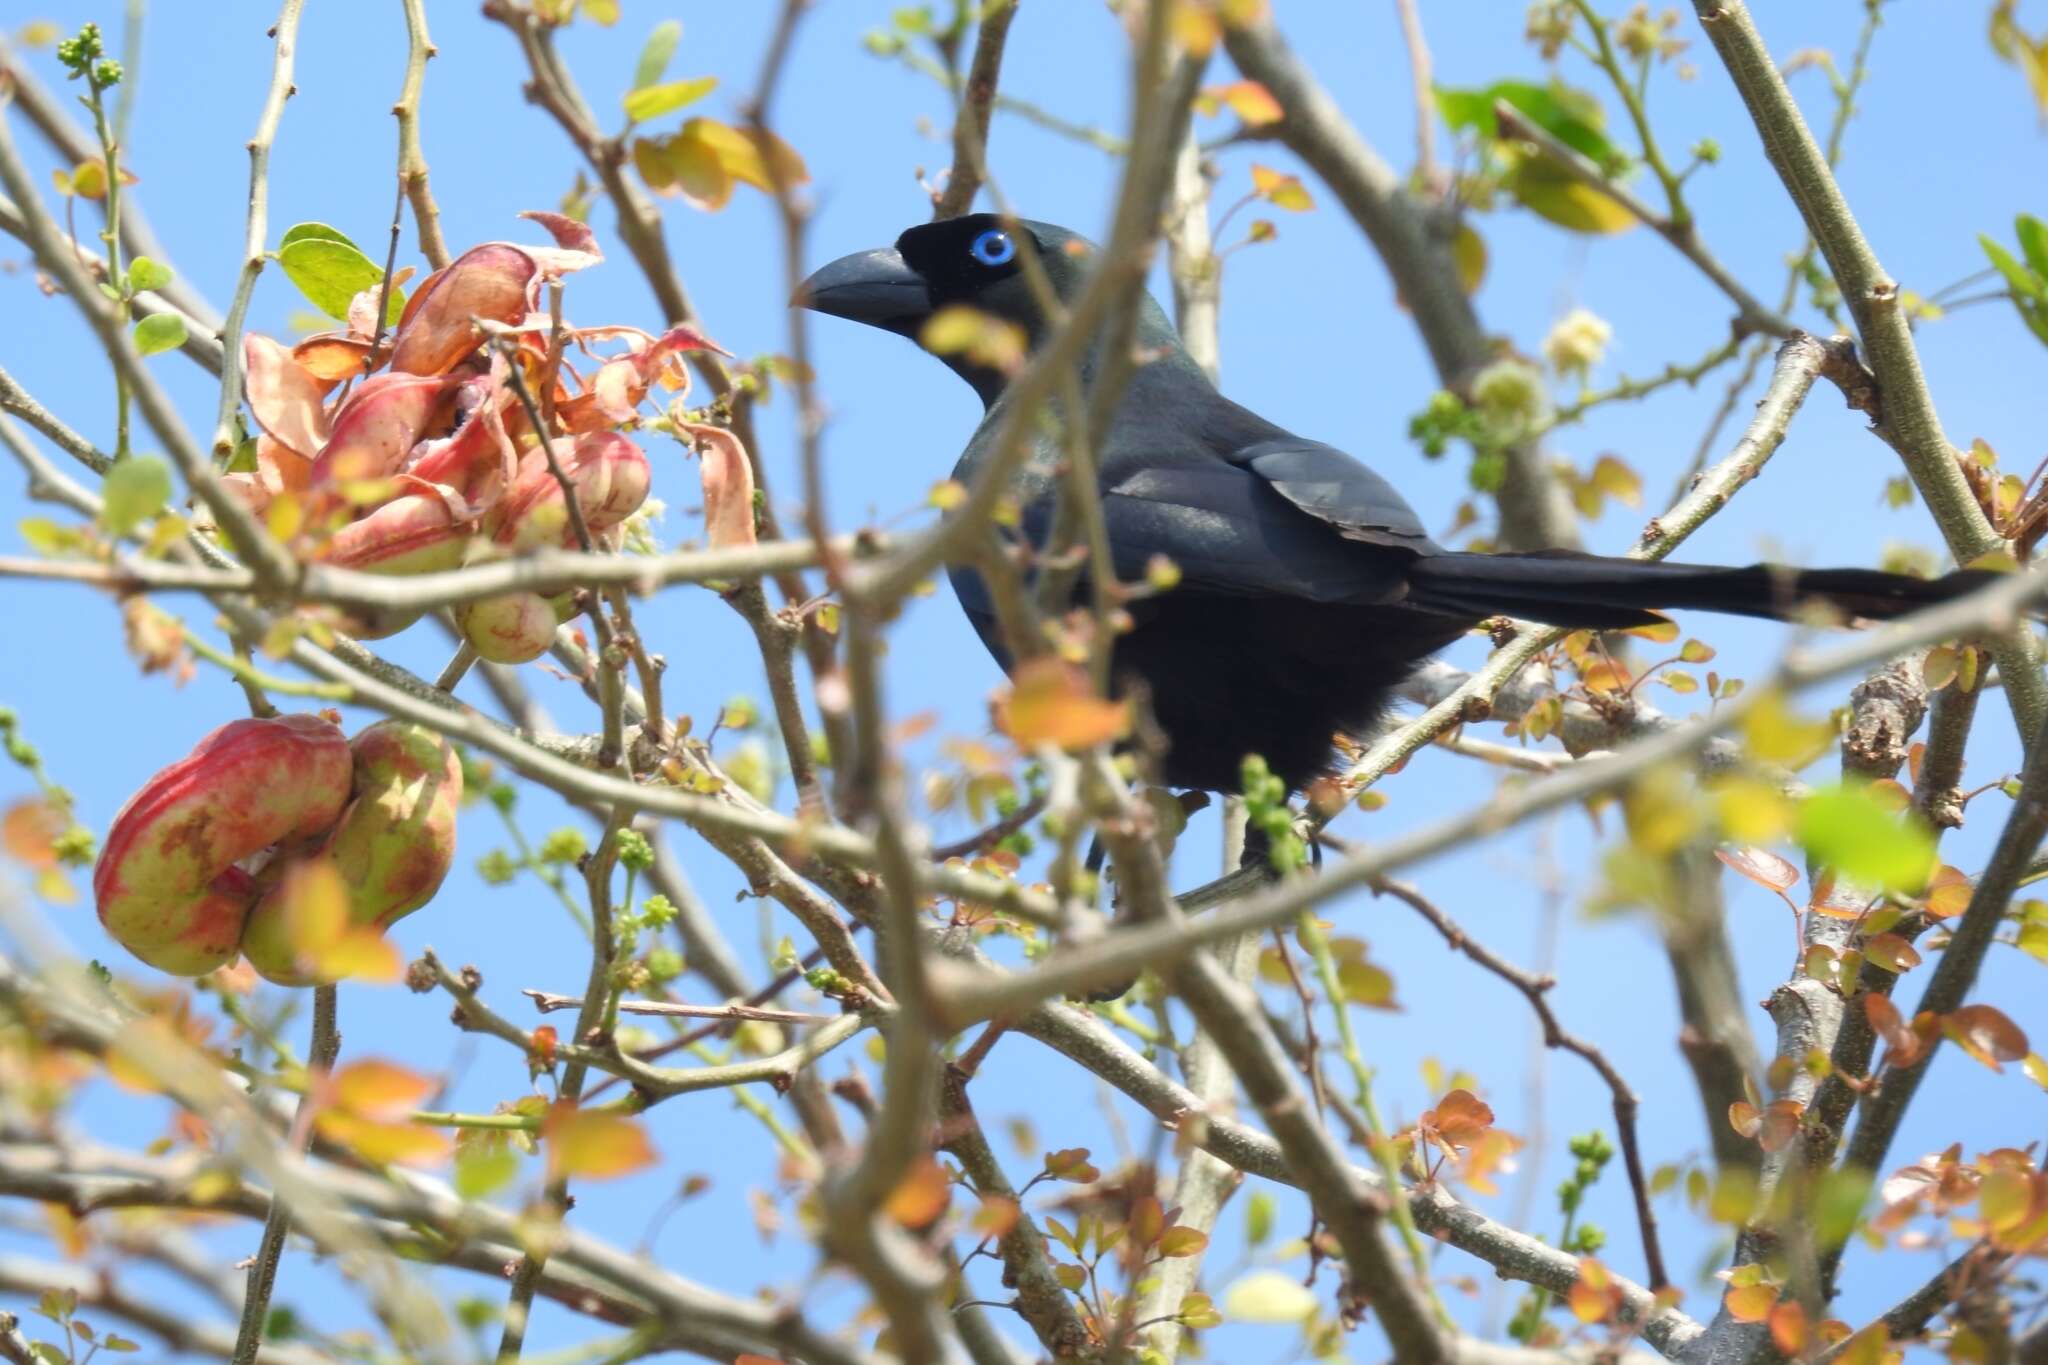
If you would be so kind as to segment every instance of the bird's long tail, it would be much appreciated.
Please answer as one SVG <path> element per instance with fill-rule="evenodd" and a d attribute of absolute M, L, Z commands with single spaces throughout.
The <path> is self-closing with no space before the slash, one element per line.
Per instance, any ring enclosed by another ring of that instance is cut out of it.
<path fill-rule="evenodd" d="M 1962 570 L 1929 580 L 1872 569 L 1794 569 L 1772 565 L 1719 567 L 1601 557 L 1560 550 L 1514 554 L 1447 553 L 1419 558 L 1410 568 L 1408 605 L 1449 615 L 1480 617 L 1503 614 L 1571 628 L 1619 629 L 1653 623 L 1656 609 L 1690 609 L 1786 620 L 1819 602 L 1848 616 L 1884 620 L 1967 594 L 1995 576 L 1991 571 Z"/>

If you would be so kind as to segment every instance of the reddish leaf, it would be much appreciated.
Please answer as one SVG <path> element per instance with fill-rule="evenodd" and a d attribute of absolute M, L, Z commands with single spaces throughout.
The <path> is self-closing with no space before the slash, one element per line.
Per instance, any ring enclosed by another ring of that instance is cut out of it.
<path fill-rule="evenodd" d="M 1782 893 L 1798 882 L 1801 874 L 1795 865 L 1781 856 L 1757 847 L 1717 848 L 1714 853 L 1721 862 L 1741 875 L 1773 891 Z"/>

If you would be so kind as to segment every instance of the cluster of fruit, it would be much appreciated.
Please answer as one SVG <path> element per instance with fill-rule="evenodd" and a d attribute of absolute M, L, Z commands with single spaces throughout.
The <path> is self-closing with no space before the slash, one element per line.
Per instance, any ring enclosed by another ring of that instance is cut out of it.
<path fill-rule="evenodd" d="M 431 901 L 452 864 L 463 771 L 452 746 L 430 729 L 393 719 L 373 723 L 350 740 L 326 715 L 298 714 L 230 722 L 204 737 L 187 757 L 152 776 L 114 818 L 93 877 L 99 917 L 111 936 L 145 962 L 167 972 L 195 977 L 232 962 L 239 951 L 265 978 L 284 985 L 315 984 L 327 973 L 307 955 L 301 889 L 307 868 L 326 862 L 347 896 L 347 925 L 376 932 Z"/>
<path fill-rule="evenodd" d="M 543 289 L 602 259 L 588 227 L 557 214 L 525 214 L 553 233 L 554 247 L 497 242 L 477 245 L 420 283 L 385 338 L 376 320 L 404 279 L 380 280 L 353 296 L 345 329 L 311 336 L 292 346 L 252 333 L 244 344 L 247 399 L 258 428 L 252 468 L 226 476 L 229 486 L 304 558 L 392 576 L 431 572 L 544 547 L 579 547 L 565 487 L 572 490 L 585 533 L 601 548 L 648 497 L 651 472 L 644 452 L 616 428 L 632 424 L 653 388 L 679 394 L 687 387 L 686 352 L 717 348 L 689 327 L 656 336 L 628 326 L 571 327 L 540 306 Z M 545 651 L 570 599 L 515 593 L 458 607 L 457 623 L 482 658 L 522 663 Z M 382 638 L 406 628 L 421 614 L 411 611 L 345 619 L 341 627 L 360 638 Z M 544 447 L 535 419 L 549 427 Z"/>

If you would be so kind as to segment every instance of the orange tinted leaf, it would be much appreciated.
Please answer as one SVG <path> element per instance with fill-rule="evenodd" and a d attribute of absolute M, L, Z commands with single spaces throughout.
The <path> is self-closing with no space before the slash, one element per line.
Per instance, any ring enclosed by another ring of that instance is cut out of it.
<path fill-rule="evenodd" d="M 1760 848 L 1745 847 L 1736 849 L 1716 848 L 1715 855 L 1722 863 L 1743 876 L 1774 891 L 1782 893 L 1798 882 L 1801 874 L 1796 866 L 1781 856 Z"/>
<path fill-rule="evenodd" d="M 1761 1113 L 1756 1106 L 1744 1101 L 1737 1101 L 1730 1104 L 1728 1111 L 1728 1119 L 1731 1129 L 1741 1136 L 1748 1138 L 1755 1138 L 1761 1129 L 1762 1119 Z"/>
<path fill-rule="evenodd" d="M 1208 1245 L 1208 1236 L 1197 1228 L 1176 1226 L 1168 1229 L 1161 1235 L 1158 1243 L 1160 1254 L 1165 1257 L 1178 1258 L 1199 1255 Z"/>
<path fill-rule="evenodd" d="M 915 1162 L 902 1180 L 885 1200 L 884 1209 L 889 1216 L 906 1227 L 917 1228 L 927 1227 L 945 1211 L 950 1199 L 951 1185 L 944 1168 L 928 1154 Z"/>
<path fill-rule="evenodd" d="M 1758 1139 L 1765 1152 L 1776 1152 L 1786 1147 L 1797 1134 L 1805 1105 L 1793 1100 L 1778 1100 L 1765 1107 L 1761 1117 Z"/>
<path fill-rule="evenodd" d="M 1612 1276 L 1601 1263 L 1591 1258 L 1582 1258 L 1579 1263 L 1579 1274 L 1567 1296 L 1568 1305 L 1579 1322 L 1590 1324 L 1601 1321 L 1607 1317 L 1613 1306 L 1613 1287 Z"/>
<path fill-rule="evenodd" d="M 1780 1352 L 1787 1356 L 1796 1356 L 1804 1349 L 1809 1336 L 1808 1319 L 1804 1309 L 1796 1300 L 1787 1300 L 1776 1305 L 1769 1314 L 1768 1324 L 1771 1337 Z"/>
<path fill-rule="evenodd" d="M 1449 1145 L 1467 1146 L 1493 1124 L 1494 1115 L 1489 1106 L 1465 1089 L 1454 1089 L 1446 1094 L 1431 1112 L 1433 1126 Z"/>
<path fill-rule="evenodd" d="M 1898 934 L 1882 933 L 1864 942 L 1863 953 L 1868 960 L 1896 974 L 1906 972 L 1921 962 L 1922 957 L 1912 944 Z"/>
<path fill-rule="evenodd" d="M 1128 705 L 1096 697 L 1084 671 L 1050 656 L 1028 662 L 1017 670 L 1008 693 L 997 702 L 995 712 L 996 727 L 1023 748 L 1029 749 L 1045 743 L 1073 751 L 1120 737 L 1129 729 Z"/>
<path fill-rule="evenodd" d="M 379 1059 L 365 1059 L 348 1063 L 333 1073 L 330 1082 L 330 1102 L 334 1108 L 361 1118 L 379 1121 L 391 1121 L 402 1118 L 438 1087 L 436 1081 L 400 1065 Z"/>
<path fill-rule="evenodd" d="M 68 829 L 69 821 L 66 814 L 56 802 L 41 798 L 27 798 L 11 804 L 0 818 L 0 847 L 10 857 L 32 870 L 43 871 L 52 869 L 58 864 L 52 843 Z"/>
<path fill-rule="evenodd" d="M 1962 913 L 1968 906 L 1974 892 L 1974 886 L 1968 877 L 1958 869 L 1945 865 L 1937 869 L 1929 884 L 1924 905 L 1926 912 L 1938 918 L 1948 918 Z"/>
<path fill-rule="evenodd" d="M 1243 80 L 1203 91 L 1204 98 L 1213 104 L 1227 105 L 1246 125 L 1254 127 L 1278 122 L 1284 118 L 1284 111 L 1266 87 L 1255 81 Z"/>
<path fill-rule="evenodd" d="M 984 1236 L 1003 1237 L 1014 1227 L 1019 1218 L 1020 1207 L 1016 1199 L 1005 1196 L 987 1196 L 982 1199 L 970 1220 L 972 1230 Z"/>
<path fill-rule="evenodd" d="M 1965 1005 L 1941 1019 L 1942 1032 L 1977 1060 L 1995 1071 L 2002 1071 L 2000 1063 L 2024 1059 L 2030 1051 L 2025 1033 L 2007 1016 L 1993 1006 L 1982 1004 Z"/>
<path fill-rule="evenodd" d="M 541 1132 L 547 1145 L 552 1178 L 608 1179 L 626 1175 L 653 1165 L 658 1158 L 642 1126 L 624 1115 L 557 1104 L 544 1120 Z"/>
<path fill-rule="evenodd" d="M 1089 1161 L 1090 1151 L 1086 1148 L 1070 1148 L 1047 1153 L 1044 1158 L 1044 1169 L 1055 1178 L 1075 1183 L 1090 1183 L 1100 1178 L 1100 1172 Z"/>

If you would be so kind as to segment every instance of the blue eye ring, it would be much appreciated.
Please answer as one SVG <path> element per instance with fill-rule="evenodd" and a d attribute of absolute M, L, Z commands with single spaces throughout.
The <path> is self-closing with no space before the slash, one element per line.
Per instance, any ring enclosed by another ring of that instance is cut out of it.
<path fill-rule="evenodd" d="M 982 265 L 995 267 L 1008 264 L 1015 258 L 1016 250 L 1015 243 L 1006 231 L 999 229 L 988 229 L 977 236 L 970 245 L 969 251 L 971 256 Z"/>

